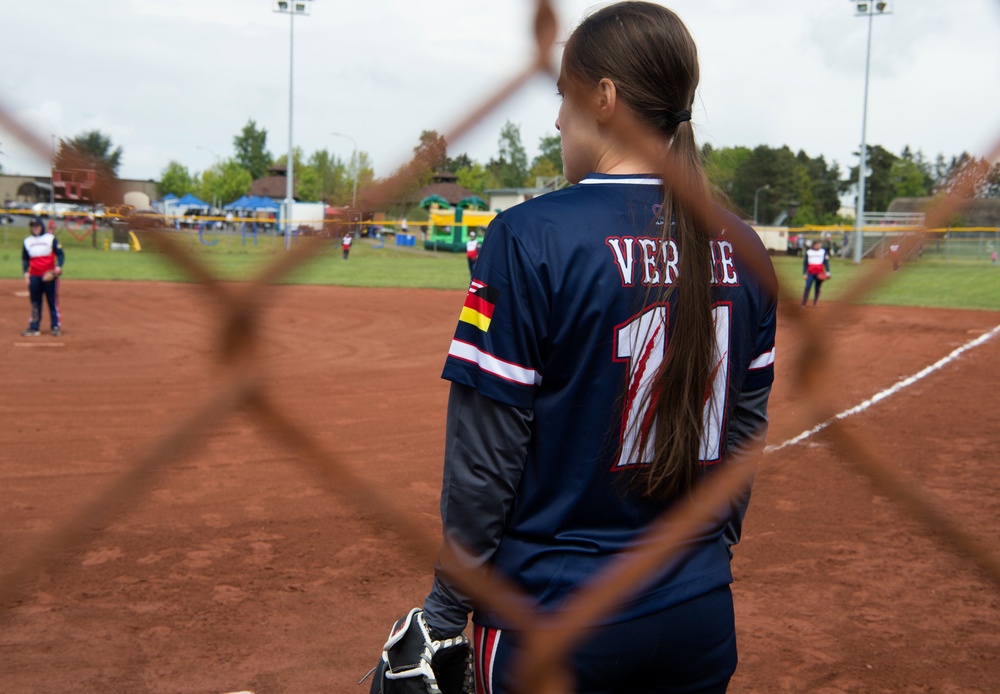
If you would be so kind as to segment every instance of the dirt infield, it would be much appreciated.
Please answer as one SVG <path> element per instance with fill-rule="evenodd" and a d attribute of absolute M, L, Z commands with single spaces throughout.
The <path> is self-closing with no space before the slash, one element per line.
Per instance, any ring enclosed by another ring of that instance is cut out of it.
<path fill-rule="evenodd" d="M 259 694 L 368 691 L 355 684 L 374 663 L 392 621 L 424 597 L 432 558 L 417 556 L 367 511 L 317 477 L 259 428 L 253 417 L 239 412 L 212 423 L 191 454 L 171 464 L 143 496 L 124 500 L 113 521 L 28 583 L 17 605 L 0 607 L 0 692 L 228 692 L 247 689 Z M 992 692 L 1000 679 L 1000 588 L 830 452 L 822 434 L 768 456 L 759 470 L 745 533 L 734 562 L 740 661 L 732 692 Z M 5 573 L 54 527 L 95 496 L 224 381 L 216 362 L 214 335 L 220 317 L 196 285 L 68 282 L 63 289 L 64 335 L 20 339 L 28 307 L 21 282 L 0 280 L 0 378 L 4 394 L 0 406 L 0 572 Z M 438 533 L 437 505 L 447 384 L 438 377 L 463 297 L 462 292 L 275 287 L 261 322 L 269 390 L 282 409 L 397 502 L 428 535 Z M 998 337 L 849 421 L 899 466 L 954 519 L 997 546 L 1000 342 Z M 1000 322 L 996 313 L 862 307 L 848 325 L 828 328 L 834 357 L 822 366 L 836 374 L 829 397 L 835 411 L 845 410 L 932 363 Z M 802 341 L 786 319 L 778 330 L 778 378 L 772 399 L 770 443 L 777 444 L 811 427 L 790 387 L 789 366 Z"/>

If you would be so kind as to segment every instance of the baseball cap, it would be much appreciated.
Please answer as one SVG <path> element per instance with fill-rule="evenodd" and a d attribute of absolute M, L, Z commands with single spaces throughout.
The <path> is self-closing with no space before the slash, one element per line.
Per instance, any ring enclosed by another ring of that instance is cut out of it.
<path fill-rule="evenodd" d="M 29 221 L 29 226 L 44 226 L 43 220 L 38 216 L 32 216 Z"/>

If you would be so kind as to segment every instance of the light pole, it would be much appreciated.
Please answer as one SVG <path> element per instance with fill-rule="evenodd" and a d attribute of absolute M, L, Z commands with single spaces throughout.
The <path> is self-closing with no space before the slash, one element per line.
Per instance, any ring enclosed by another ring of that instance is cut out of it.
<path fill-rule="evenodd" d="M 285 230 L 285 247 L 287 251 L 290 247 L 291 226 L 290 219 L 294 196 L 293 189 L 294 185 L 293 154 L 293 96 L 294 74 L 294 16 L 299 15 L 308 15 L 309 3 L 313 0 L 274 0 L 274 12 L 289 14 L 290 41 L 289 46 L 289 108 L 288 141 L 288 148 L 286 170 L 286 191 L 284 216 Z"/>
<path fill-rule="evenodd" d="M 56 163 L 56 138 L 55 133 L 51 134 L 52 144 L 52 156 L 50 168 L 50 219 L 54 217 L 55 213 L 54 200 L 54 187 L 55 183 L 54 179 L 54 175 Z"/>
<path fill-rule="evenodd" d="M 754 208 L 753 221 L 755 225 L 758 223 L 758 212 L 759 192 L 770 189 L 770 185 L 768 184 L 756 189 L 754 196 Z"/>
<path fill-rule="evenodd" d="M 331 135 L 347 138 L 352 142 L 354 148 L 352 156 L 353 181 L 352 202 L 352 210 L 356 209 L 356 201 L 358 174 L 358 160 L 357 162 L 358 149 L 356 141 L 349 135 L 337 132 L 332 132 Z"/>
<path fill-rule="evenodd" d="M 853 0 L 856 9 L 855 17 L 866 17 L 868 21 L 865 72 L 862 127 L 858 181 L 858 194 L 856 200 L 856 209 L 855 232 L 853 260 L 854 264 L 860 264 L 863 256 L 864 216 L 865 202 L 865 182 L 867 162 L 866 128 L 867 116 L 869 76 L 871 46 L 872 24 L 874 15 L 891 14 L 890 1 L 882 1 L 874 2 L 859 0 Z"/>

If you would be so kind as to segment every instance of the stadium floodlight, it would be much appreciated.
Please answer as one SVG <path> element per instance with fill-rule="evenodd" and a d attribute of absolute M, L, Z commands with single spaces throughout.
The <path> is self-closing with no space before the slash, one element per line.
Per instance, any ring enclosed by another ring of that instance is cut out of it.
<path fill-rule="evenodd" d="M 274 5 L 274 11 L 281 13 L 291 13 L 305 15 L 309 15 L 309 3 L 313 0 L 298 0 L 291 2 L 284 0 L 275 0 Z"/>
<path fill-rule="evenodd" d="M 289 15 L 290 40 L 289 47 L 289 122 L 288 149 L 286 167 L 286 192 L 284 214 L 285 238 L 285 246 L 286 250 L 290 248 L 291 228 L 290 218 L 294 199 L 293 124 L 294 60 L 294 16 L 299 15 L 309 15 L 309 4 L 313 0 L 275 0 L 273 11 L 277 13 L 284 13 Z"/>
<path fill-rule="evenodd" d="M 56 136 L 53 132 L 51 135 L 52 143 L 52 157 L 50 167 L 50 209 L 54 212 L 55 208 L 54 203 L 55 171 L 57 155 L 56 142 Z"/>
<path fill-rule="evenodd" d="M 854 264 L 860 264 L 863 256 L 865 193 L 865 183 L 867 163 L 867 154 L 866 133 L 868 98 L 872 28 L 872 19 L 876 13 L 880 15 L 891 14 L 890 1 L 880 1 L 874 4 L 867 2 L 856 2 L 856 15 L 868 18 L 863 107 L 863 111 L 859 166 L 858 173 L 858 192 L 856 200 L 855 234 L 853 260 Z"/>

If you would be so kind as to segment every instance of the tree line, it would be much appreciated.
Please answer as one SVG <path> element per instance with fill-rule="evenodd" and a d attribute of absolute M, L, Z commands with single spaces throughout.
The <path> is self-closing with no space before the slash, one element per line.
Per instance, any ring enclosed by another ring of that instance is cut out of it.
<path fill-rule="evenodd" d="M 856 195 L 858 166 L 843 173 L 837 163 L 783 146 L 731 147 L 716 148 L 706 143 L 701 149 L 701 157 L 709 179 L 723 204 L 750 220 L 755 214 L 762 225 L 783 216 L 788 225 L 847 223 L 849 218 L 841 215 L 842 199 Z M 539 179 L 553 179 L 562 175 L 561 141 L 558 134 L 541 136 L 537 154 L 530 162 L 517 125 L 509 121 L 500 130 L 496 154 L 483 164 L 464 153 L 449 157 L 447 141 L 434 130 L 424 130 L 412 151 L 421 165 L 407 189 L 411 191 L 429 182 L 436 172 L 447 171 L 455 174 L 458 183 L 483 198 L 490 189 L 533 187 Z M 902 197 L 927 197 L 950 192 L 963 184 L 978 198 L 1000 198 L 1000 163 L 987 162 L 966 152 L 947 158 L 941 153 L 932 161 L 921 151 L 906 147 L 897 155 L 876 144 L 867 146 L 865 210 L 884 211 L 894 199 Z M 224 204 L 250 192 L 251 183 L 267 175 L 273 167 L 286 165 L 288 155 L 272 156 L 267 149 L 267 131 L 251 119 L 233 139 L 233 154 L 203 171 L 192 173 L 182 162 L 170 161 L 160 175 L 159 195 L 192 193 L 204 200 Z M 376 180 L 368 152 L 356 151 L 347 161 L 323 148 L 307 155 L 298 147 L 292 153 L 297 198 L 344 206 L 352 201 L 356 179 L 358 192 Z M 94 130 L 60 142 L 56 167 L 95 168 L 103 175 L 116 176 L 124 153 L 102 132 Z"/>
<path fill-rule="evenodd" d="M 843 173 L 837 163 L 783 146 L 731 147 L 715 148 L 706 143 L 701 149 L 702 162 L 721 202 L 748 220 L 757 212 L 757 221 L 765 224 L 782 216 L 786 225 L 849 223 L 854 214 L 841 215 L 843 198 L 856 196 L 858 165 Z M 456 175 L 457 183 L 482 197 L 491 189 L 533 187 L 539 179 L 552 179 L 562 176 L 561 140 L 557 133 L 540 137 L 537 156 L 529 160 L 518 126 L 508 120 L 499 133 L 496 154 L 483 164 L 464 153 L 449 157 L 447 141 L 436 131 L 424 130 L 414 150 L 415 159 L 423 162 L 422 174 L 411 183 L 410 190 L 429 183 L 435 172 L 448 171 Z M 896 197 L 927 197 L 951 191 L 961 179 L 974 178 L 975 197 L 1000 199 L 1000 164 L 987 162 L 966 152 L 947 158 L 941 153 L 931 162 L 922 151 L 906 147 L 897 155 L 876 144 L 867 146 L 865 211 L 885 211 Z M 200 192 L 203 198 L 235 199 L 249 190 L 250 182 L 264 175 L 271 164 L 284 164 L 285 156 L 274 159 L 266 152 L 266 132 L 251 120 L 234 139 L 235 156 L 201 175 L 201 180 L 173 161 L 161 176 L 160 193 Z M 322 149 L 306 157 L 296 149 L 294 164 L 298 197 L 340 205 L 350 202 L 354 174 L 357 170 L 359 190 L 376 179 L 367 154 L 359 151 L 357 161 L 346 162 Z"/>
<path fill-rule="evenodd" d="M 224 204 L 249 193 L 253 182 L 269 175 L 274 167 L 287 168 L 287 153 L 274 158 L 267 149 L 267 130 L 260 127 L 251 119 L 233 139 L 233 155 L 218 161 L 202 172 L 192 172 L 182 163 L 175 160 L 169 162 L 161 173 L 158 188 L 160 195 L 174 194 L 180 197 L 189 192 L 204 200 Z M 293 172 L 297 197 L 302 200 L 323 201 L 329 204 L 340 205 L 350 203 L 356 175 L 358 190 L 373 181 L 374 173 L 368 154 L 359 151 L 347 161 L 325 149 L 315 151 L 307 157 L 299 146 L 293 149 Z"/>
<path fill-rule="evenodd" d="M 823 156 L 811 157 L 802 150 L 795 153 L 788 147 L 774 148 L 764 145 L 755 148 L 737 147 L 715 149 L 706 144 L 700 151 L 710 180 L 731 208 L 750 219 L 756 206 L 758 221 L 765 224 L 786 212 L 788 225 L 846 223 L 855 215 L 840 215 L 842 195 L 850 196 L 852 204 L 857 191 L 859 166 L 854 166 L 843 176 L 836 161 L 828 164 Z M 932 164 L 919 149 L 916 153 L 907 145 L 898 156 L 879 145 L 868 145 L 866 157 L 865 211 L 886 211 L 895 198 L 929 197 L 952 191 L 960 180 L 972 177 L 975 198 L 1000 198 L 1000 164 L 991 164 L 966 152 L 948 159 L 939 153 Z"/>
<path fill-rule="evenodd" d="M 558 135 L 542 137 L 539 155 L 529 163 L 518 126 L 507 121 L 500 133 L 497 155 L 484 165 L 464 154 L 449 158 L 443 136 L 432 130 L 423 131 L 414 150 L 415 159 L 421 162 L 420 172 L 407 188 L 412 190 L 428 183 L 436 172 L 447 171 L 456 174 L 458 183 L 481 197 L 489 189 L 533 185 L 537 177 L 558 177 L 562 169 L 560 142 Z M 253 182 L 267 175 L 273 167 L 284 167 L 287 163 L 287 154 L 274 157 L 267 151 L 267 131 L 251 119 L 233 139 L 234 154 L 202 172 L 192 172 L 181 162 L 171 161 L 161 173 L 158 190 L 161 195 L 173 194 L 179 196 L 192 192 L 203 200 L 228 202 L 248 193 Z M 293 171 L 297 199 L 321 201 L 333 205 L 345 205 L 351 202 L 356 188 L 361 191 L 376 180 L 368 152 L 358 151 L 347 161 L 323 148 L 306 156 L 300 147 L 293 150 Z"/>

